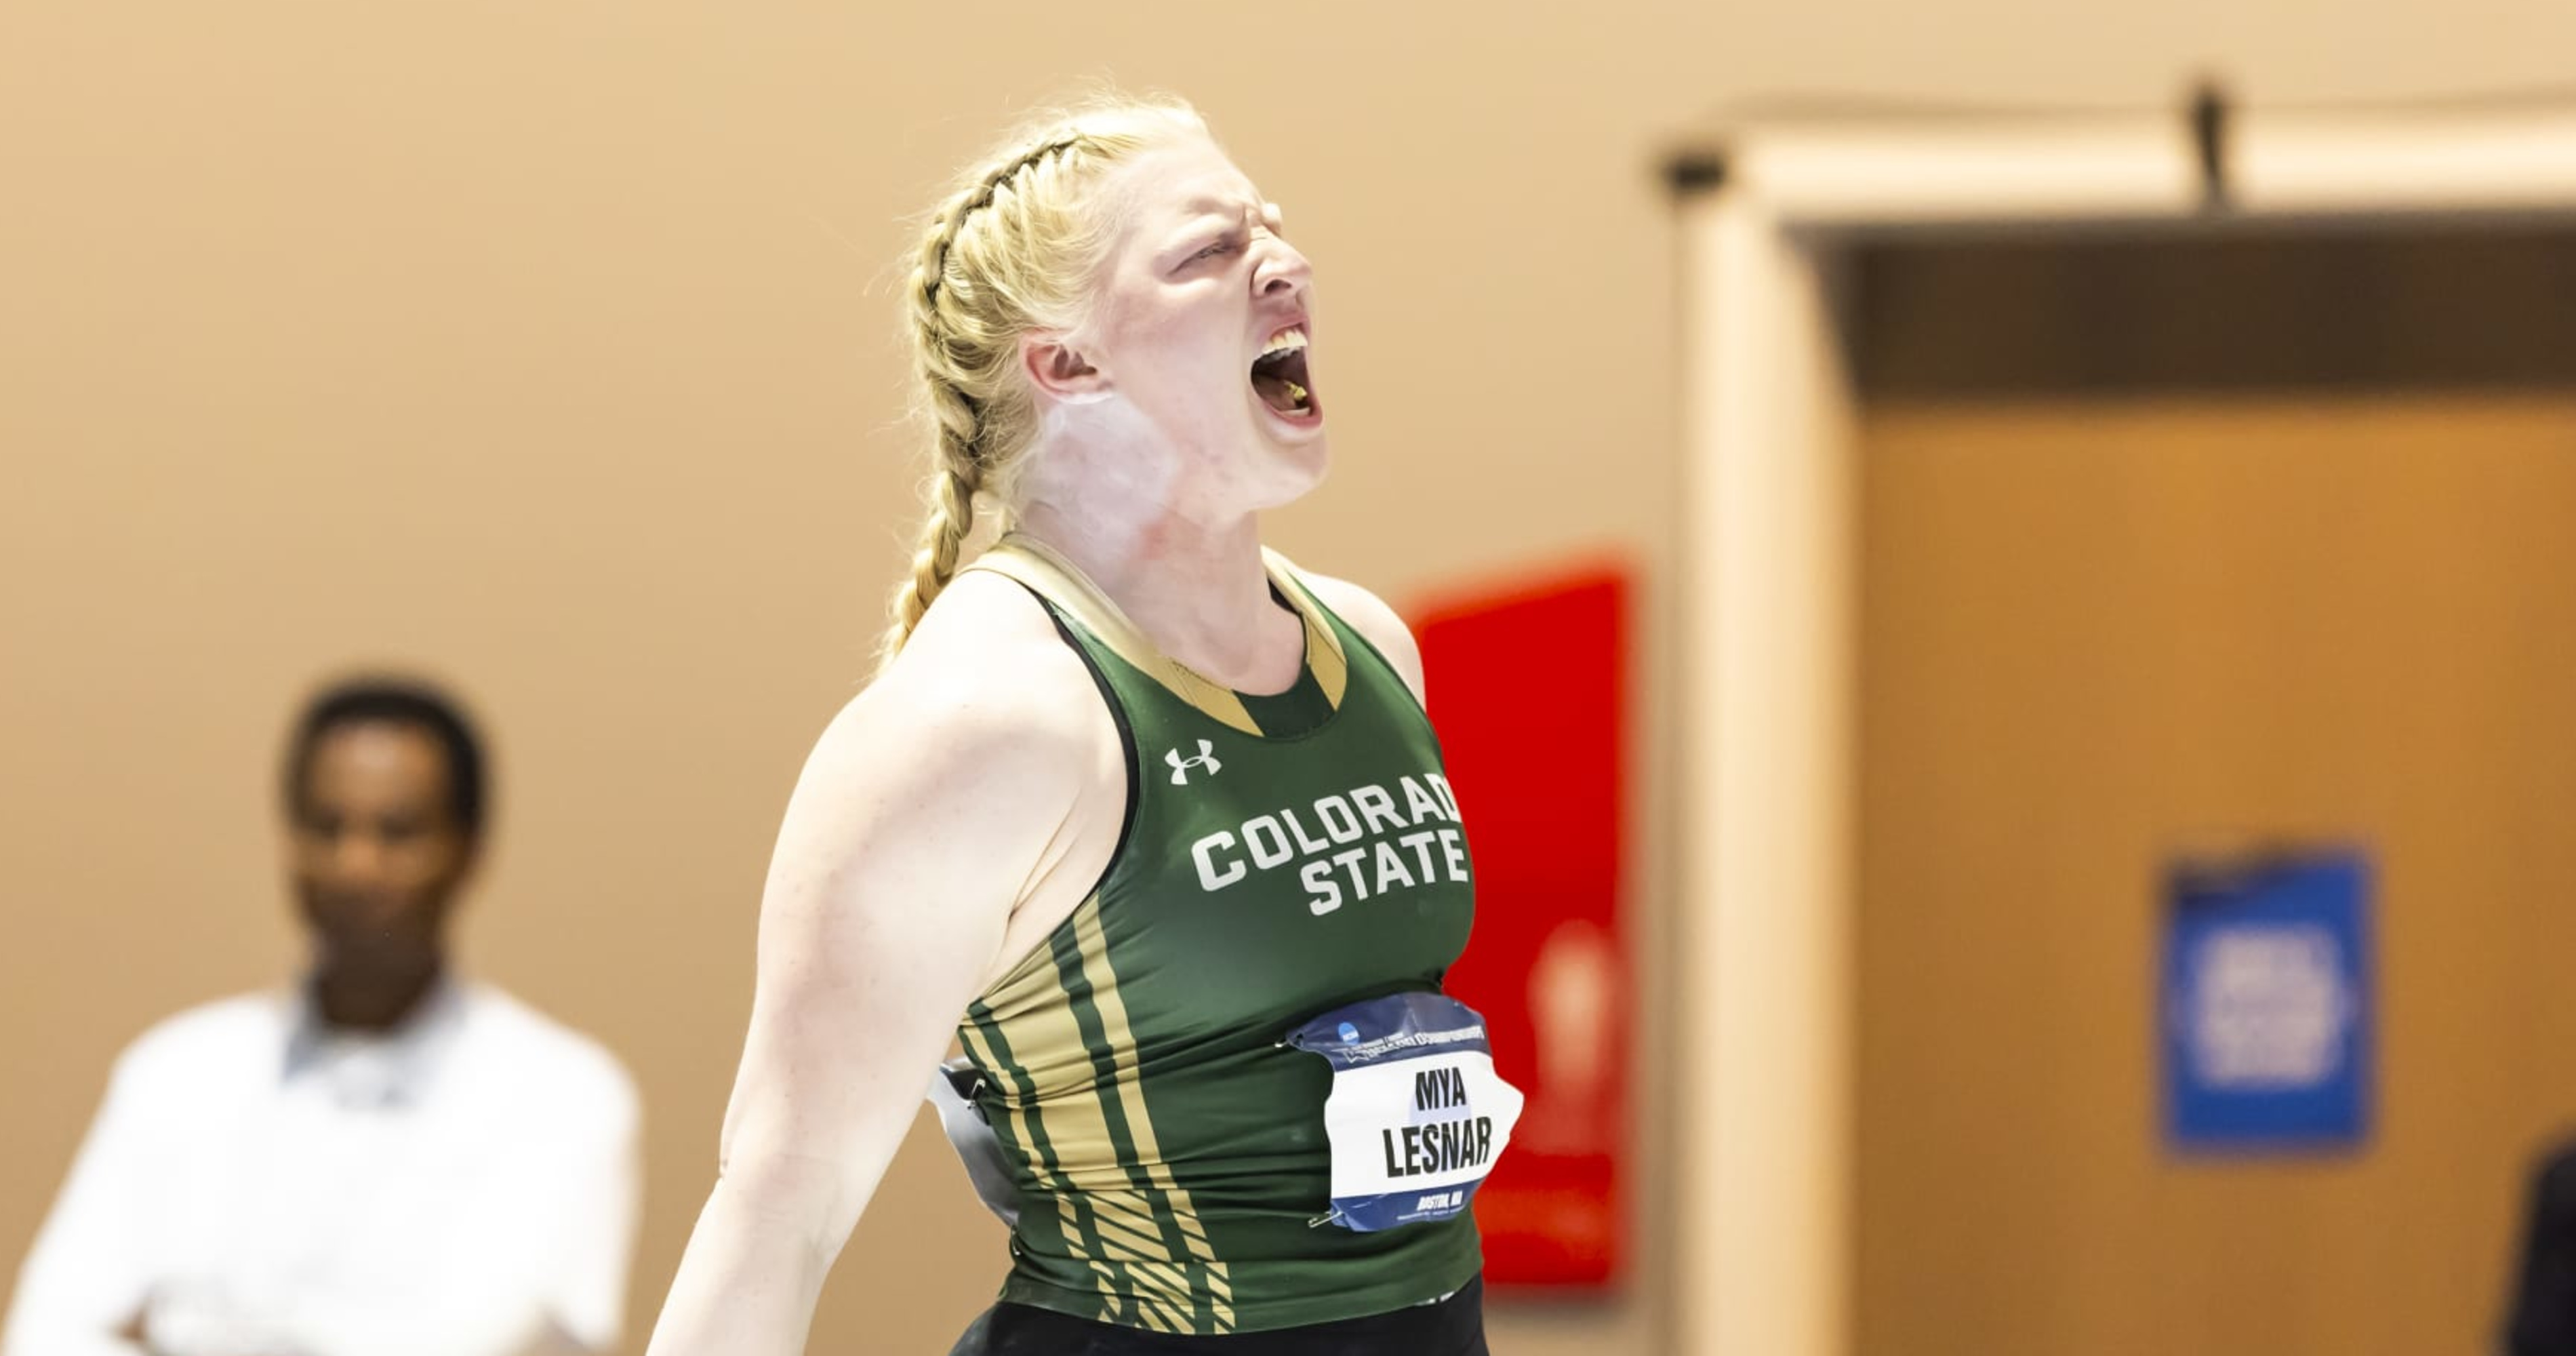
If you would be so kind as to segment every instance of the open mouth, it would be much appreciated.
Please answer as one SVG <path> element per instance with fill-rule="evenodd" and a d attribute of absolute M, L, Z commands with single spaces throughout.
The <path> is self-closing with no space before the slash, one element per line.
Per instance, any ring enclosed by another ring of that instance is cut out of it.
<path fill-rule="evenodd" d="M 1302 326 L 1292 326 L 1276 332 L 1251 367 L 1250 378 L 1254 390 L 1273 411 L 1290 418 L 1308 417 L 1316 412 L 1316 403 L 1309 387 L 1307 356 L 1307 337 Z"/>

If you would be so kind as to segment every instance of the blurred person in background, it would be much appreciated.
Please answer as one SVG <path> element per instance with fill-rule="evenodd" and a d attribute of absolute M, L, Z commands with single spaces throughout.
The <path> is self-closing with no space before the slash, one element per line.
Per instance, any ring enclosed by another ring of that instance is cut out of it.
<path fill-rule="evenodd" d="M 319 692 L 294 726 L 282 771 L 286 870 L 309 945 L 309 966 L 297 985 L 218 1001 L 165 1019 L 125 1049 L 70 1173 L 22 1268 L 0 1356 L 488 1356 L 607 1351 L 619 1340 L 639 1193 L 639 1108 L 628 1072 L 600 1046 L 491 987 L 462 980 L 451 962 L 450 924 L 483 842 L 487 801 L 483 749 L 460 707 L 434 687 L 406 681 L 353 681 Z"/>
<path fill-rule="evenodd" d="M 2530 1177 L 2525 1229 L 2502 1346 L 2507 1356 L 2576 1356 L 2576 1143 L 2562 1143 L 2547 1154 Z"/>

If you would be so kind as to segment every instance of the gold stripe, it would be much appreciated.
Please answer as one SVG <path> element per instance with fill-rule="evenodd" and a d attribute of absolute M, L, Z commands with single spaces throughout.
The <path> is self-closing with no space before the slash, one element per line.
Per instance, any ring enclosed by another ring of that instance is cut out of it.
<path fill-rule="evenodd" d="M 1177 1286 L 1161 1278 L 1146 1274 L 1143 1269 L 1146 1264 L 1139 1259 L 1121 1259 L 1132 1293 L 1141 1301 L 1157 1302 L 1184 1315 L 1191 1311 L 1192 1295 L 1185 1282 Z"/>
<path fill-rule="evenodd" d="M 1307 662 L 1330 705 L 1337 710 L 1346 692 L 1348 679 L 1348 658 L 1319 601 L 1314 598 L 1290 561 L 1265 547 L 1264 555 L 1271 577 L 1299 611 L 1307 627 Z"/>
<path fill-rule="evenodd" d="M 1226 1268 L 1204 1244 L 1205 1235 L 1188 1192 L 1177 1184 L 1162 1157 L 1143 1096 L 1135 1055 L 1135 1041 L 1110 960 L 1095 901 L 1077 910 L 1071 920 L 1076 930 L 1077 948 L 1112 1055 L 1116 1084 L 1131 1138 L 1150 1182 L 1162 1193 L 1211 1278 L 1211 1288 L 1228 1280 Z M 1230 1313 L 1222 1318 L 1230 1329 Z"/>
<path fill-rule="evenodd" d="M 1243 733 L 1259 735 L 1261 731 L 1235 692 L 1202 676 L 1160 652 L 1110 598 L 1069 561 L 1037 541 L 1015 533 L 1005 535 L 966 568 L 993 572 L 1023 583 L 1065 611 L 1124 660 L 1203 713 Z"/>
<path fill-rule="evenodd" d="M 1104 1243 L 1112 1245 L 1113 1254 L 1118 1260 L 1130 1262 L 1161 1255 L 1163 1250 L 1156 1238 L 1110 1219 L 1104 1213 L 1098 1219 Z"/>
<path fill-rule="evenodd" d="M 1156 1314 L 1171 1326 L 1166 1330 L 1186 1333 L 1193 1331 L 1192 1306 L 1186 1294 L 1165 1294 L 1159 1287 L 1142 1285 L 1135 1265 L 1129 1264 L 1125 1266 L 1131 1284 L 1135 1284 L 1139 1293 L 1134 1296 L 1136 1309 L 1150 1322 Z"/>
<path fill-rule="evenodd" d="M 1133 1263 L 1135 1270 L 1161 1281 L 1163 1290 L 1177 1298 L 1186 1299 L 1192 1292 L 1186 1277 L 1177 1270 L 1167 1265 L 1150 1262 Z"/>
<path fill-rule="evenodd" d="M 1187 1310 L 1194 1294 L 1187 1277 L 1167 1261 L 1168 1248 L 1151 1216 L 1151 1207 L 1139 1191 L 1103 1191 L 1087 1194 L 1103 1243 L 1133 1281 Z"/>
<path fill-rule="evenodd" d="M 1114 1216 L 1117 1222 L 1133 1231 L 1149 1237 L 1159 1238 L 1159 1229 L 1152 1218 L 1149 1207 L 1141 1209 L 1128 1206 L 1125 1199 L 1102 1194 L 1094 1197 L 1095 1202 L 1101 1209 L 1104 1219 Z M 1123 1195 L 1143 1204 L 1141 1196 L 1136 1193 L 1130 1192 Z"/>
<path fill-rule="evenodd" d="M 1088 1095 L 1098 1077 L 1069 1000 L 1054 969 L 1051 944 L 1041 942 L 1032 955 L 1045 962 L 1044 970 L 1017 973 L 983 1001 L 1009 1043 L 1016 1063 L 1030 1084 L 1033 1101 L 1044 1113 L 1049 1141 L 1054 1147 L 1059 1180 L 1087 1189 L 1104 1166 L 1114 1166 L 1118 1160 L 1097 1095 Z M 1096 909 L 1096 896 L 1080 908 Z"/>
<path fill-rule="evenodd" d="M 1154 1252 L 1133 1250 L 1120 1239 L 1104 1239 L 1110 1246 L 1112 1258 L 1127 1274 L 1129 1282 L 1138 1289 L 1177 1302 L 1186 1302 L 1191 1292 L 1185 1277 L 1176 1285 L 1146 1268 L 1160 1266 L 1167 1272 L 1171 1270 Z"/>
<path fill-rule="evenodd" d="M 1044 1159 L 1036 1152 L 1026 1109 L 1011 1105 L 1007 1127 L 1055 1200 L 1069 1241 L 1083 1237 L 1071 1194 L 1078 1190 L 1092 1211 L 1093 1232 L 1108 1254 L 1095 1258 L 1073 1243 L 1073 1253 L 1093 1270 L 1103 1288 L 1109 1321 L 1116 1321 L 1120 1304 L 1142 1317 L 1178 1274 L 1183 1290 L 1169 1299 L 1185 1302 L 1172 1331 L 1193 1331 L 1188 1270 L 1173 1267 L 1151 1204 L 1137 1191 L 1126 1189 L 1098 1087 L 1098 1073 L 1048 946 L 1041 945 L 983 1001 L 1004 1033 L 1045 1117 L 1053 1156 Z M 1177 1184 L 1164 1160 L 1141 1091 L 1132 1027 L 1109 959 L 1095 894 L 1068 921 L 1111 1055 L 1112 1076 L 1138 1159 L 1151 1186 L 1167 1201 L 1187 1252 L 1203 1275 L 1215 1332 L 1233 1332 L 1236 1324 L 1229 1269 L 1217 1257 L 1188 1192 Z M 963 1027 L 971 1052 L 989 1068 L 1002 1067 L 971 1022 Z M 1138 1238 L 1150 1242 L 1140 1256 L 1128 1256 Z M 1124 1286 L 1110 1267 L 1113 1262 L 1133 1280 Z M 1139 1269 L 1148 1260 L 1162 1267 L 1162 1275 Z"/>
<path fill-rule="evenodd" d="M 1055 1194 L 1068 1238 L 1080 1238 L 1072 1192 L 1080 1192 L 1107 1260 L 1076 1252 L 1131 1313 L 1144 1314 L 1169 1282 L 1138 1270 L 1139 1263 L 1171 1261 L 1150 1201 L 1128 1185 L 1098 1091 L 1098 1072 L 1047 944 L 1041 944 L 1025 964 L 983 1001 L 1010 1044 L 1044 1115 L 1055 1168 L 1041 1170 L 1041 1184 Z M 1158 1185 L 1171 1189 L 1149 1126 L 1142 1123 L 1141 1090 L 1130 1087 L 1135 1078 L 1133 1035 L 1121 1002 L 1101 1007 L 1106 941 L 1098 920 L 1099 900 L 1096 893 L 1075 911 L 1076 941 L 1113 1056 L 1132 1135 Z M 1179 1217 L 1188 1247 L 1209 1270 L 1219 1331 L 1232 1331 L 1231 1288 L 1194 1214 Z M 1172 1331 L 1194 1332 L 1192 1292 L 1183 1274 L 1178 1292 L 1165 1297 L 1166 1311 L 1178 1304 Z M 1024 1124 L 1025 1109 L 1006 1118 L 1030 1163 L 1041 1163 Z M 970 1050 L 989 1067 L 1000 1067 L 980 1032 L 968 1023 Z M 1122 1284 L 1111 1262 L 1128 1276 Z M 1113 975 L 1108 996 L 1116 1000 Z"/>
<path fill-rule="evenodd" d="M 1337 710 L 1347 689 L 1348 671 L 1346 658 L 1339 649 L 1338 640 L 1329 628 L 1313 617 L 1308 617 L 1308 651 L 1311 667 L 1318 683 L 1329 704 Z"/>
<path fill-rule="evenodd" d="M 1159 1282 L 1149 1281 L 1139 1274 L 1135 1264 L 1129 1262 L 1126 1267 L 1130 1296 L 1139 1306 L 1152 1305 L 1178 1317 L 1185 1329 L 1193 1325 L 1190 1316 L 1193 1307 L 1191 1299 L 1185 1292 L 1176 1292 Z"/>
<path fill-rule="evenodd" d="M 1063 1176 L 1038 1149 L 1026 1123 L 1025 1113 L 1014 1109 L 1009 1098 L 1004 1098 L 1004 1118 L 1025 1162 L 1030 1164 L 1041 1186 L 1054 1198 L 1069 1255 L 1091 1267 L 1100 1285 L 1106 1313 L 1113 1319 L 1116 1313 L 1117 1288 L 1113 1275 L 1103 1263 L 1090 1258 L 1080 1243 L 1081 1231 L 1075 1205 L 1064 1187 Z M 985 1068 L 998 1071 L 1004 1066 L 972 1021 L 960 1024 L 961 1037 L 975 1059 Z"/>

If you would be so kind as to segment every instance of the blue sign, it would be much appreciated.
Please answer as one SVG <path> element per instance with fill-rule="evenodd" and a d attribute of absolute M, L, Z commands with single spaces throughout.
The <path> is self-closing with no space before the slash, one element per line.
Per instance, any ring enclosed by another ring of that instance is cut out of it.
<path fill-rule="evenodd" d="M 2370 873 L 2359 853 L 2339 851 L 2283 855 L 2219 866 L 2191 865 L 2174 868 L 2160 992 L 2166 1134 L 2174 1149 L 2193 1152 L 2334 1150 L 2358 1146 L 2366 1136 L 2372 1085 L 2371 965 L 2367 910 Z"/>

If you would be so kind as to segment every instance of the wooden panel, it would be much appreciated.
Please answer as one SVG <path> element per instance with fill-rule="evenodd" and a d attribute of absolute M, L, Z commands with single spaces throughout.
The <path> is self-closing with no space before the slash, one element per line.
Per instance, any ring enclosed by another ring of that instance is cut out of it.
<path fill-rule="evenodd" d="M 2543 1135 L 2576 1113 L 2576 909 L 2576 533 L 2576 400 L 2413 396 L 2292 403 L 1882 406 L 1867 422 L 1858 1321 L 1867 1356 L 1907 1353 L 2415 1353 L 2477 1349 L 2494 1326 L 2518 1211 L 2519 1174 Z M 2158 1143 L 2151 1012 L 2160 862 L 2201 833 L 2239 830 L 2365 836 L 2381 865 L 2384 1043 L 2376 1142 L 2349 1160 L 2216 1164 L 2172 1161 Z"/>
<path fill-rule="evenodd" d="M 2331 231 L 2245 226 L 2179 235 L 2086 233 L 1926 248 L 1888 247 L 1862 252 L 1855 368 L 1866 390 L 1877 398 L 1908 401 L 2041 395 L 2125 398 L 2148 392 L 2277 394 L 2291 390 L 2363 395 L 2396 387 L 2413 390 L 2576 389 L 2576 234 L 2561 224 L 2450 225 L 2428 234 L 2391 235 L 2354 227 Z"/>

